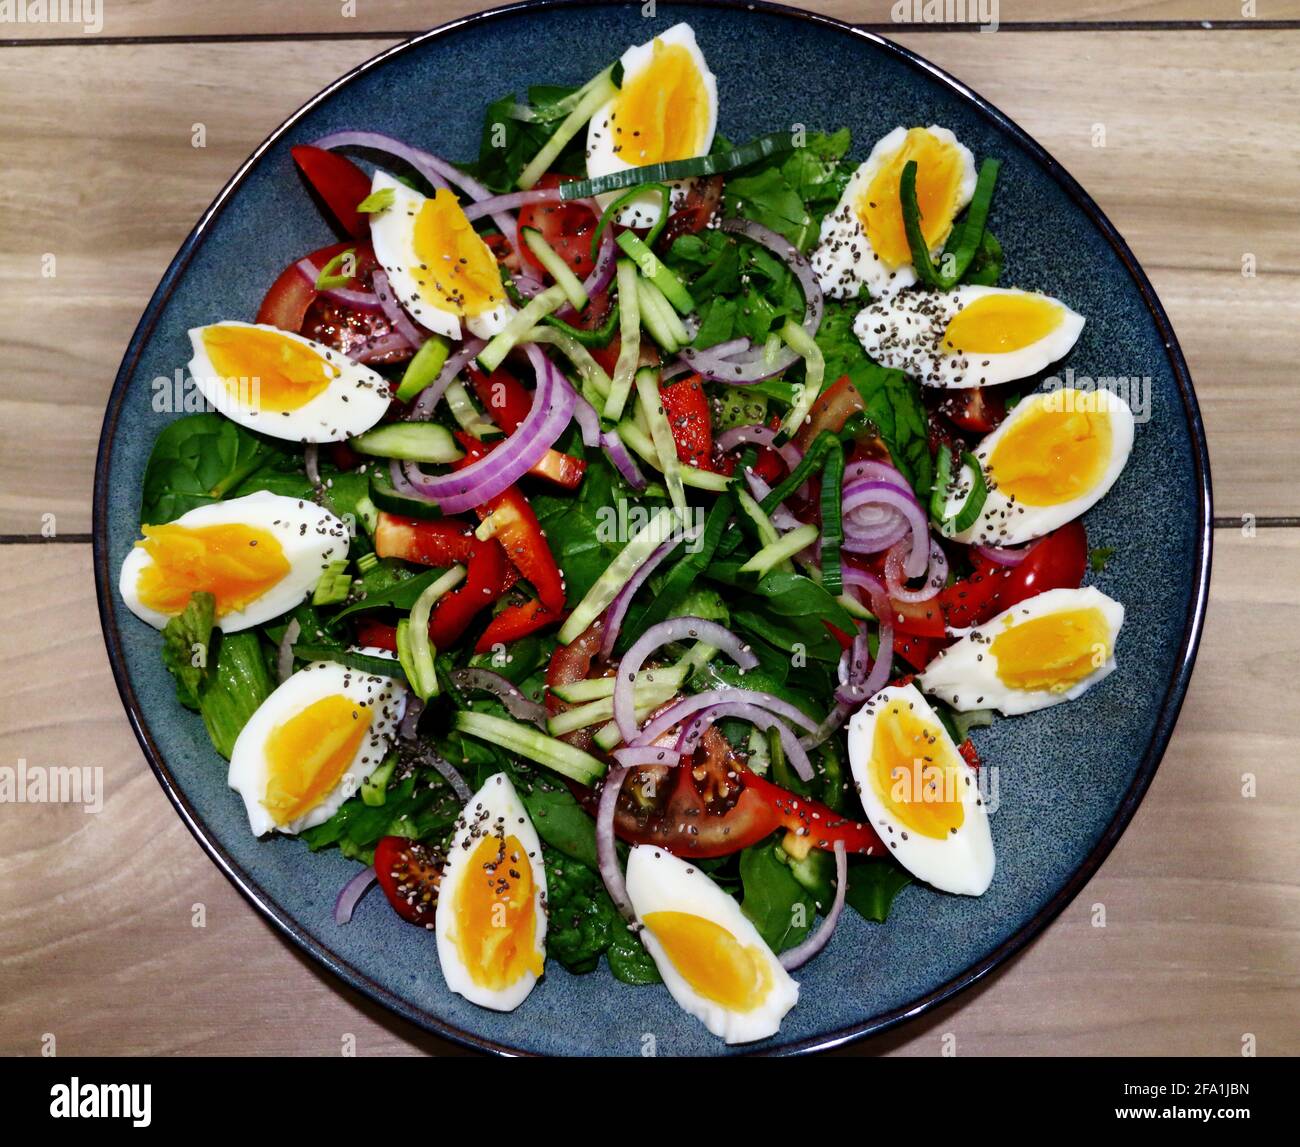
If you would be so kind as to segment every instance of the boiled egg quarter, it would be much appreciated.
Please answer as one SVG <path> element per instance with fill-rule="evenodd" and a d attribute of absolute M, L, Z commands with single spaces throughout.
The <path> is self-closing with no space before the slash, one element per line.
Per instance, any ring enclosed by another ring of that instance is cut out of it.
<path fill-rule="evenodd" d="M 855 318 L 854 331 L 865 350 L 879 364 L 900 369 L 927 386 L 958 389 L 997 384 L 1031 377 L 1066 355 L 1077 341 L 1086 321 L 1062 302 L 1045 295 L 1003 288 L 969 285 L 949 291 L 915 291 L 871 303 Z"/>
<path fill-rule="evenodd" d="M 545 909 L 547 885 L 540 842 L 516 791 L 505 772 L 492 775 L 465 806 L 457 825 L 440 884 L 435 929 L 440 966 L 448 987 L 478 1005 L 498 1011 L 514 1010 L 528 995 L 543 972 L 547 923 Z"/>
<path fill-rule="evenodd" d="M 979 516 L 970 527 L 954 535 L 959 542 L 997 546 L 1015 545 L 1040 537 L 1086 512 L 1110 490 L 1130 457 L 1135 431 L 1133 413 L 1125 401 L 1108 391 L 1063 388 L 1029 395 L 1014 407 L 1003 423 L 980 443 L 973 454 L 983 471 L 987 494 Z M 954 514 L 967 497 L 974 476 L 967 465 L 949 491 L 946 514 Z"/>
<path fill-rule="evenodd" d="M 240 733 L 232 752 L 228 778 L 229 786 L 243 796 L 251 830 L 258 836 L 273 831 L 292 835 L 328 820 L 345 800 L 358 791 L 362 782 L 382 763 L 405 708 L 407 689 L 400 681 L 329 662 L 313 662 L 289 677 L 262 703 Z M 385 651 L 367 647 L 362 652 L 374 657 L 391 657 Z"/>
<path fill-rule="evenodd" d="M 913 684 L 887 687 L 875 694 L 849 722 L 848 745 L 853 776 L 868 820 L 894 857 L 914 876 L 944 892 L 981 896 L 990 885 L 996 864 L 987 815 L 975 771 L 966 763 L 936 714 Z"/>
<path fill-rule="evenodd" d="M 391 190 L 394 200 L 389 207 L 370 216 L 373 248 L 399 303 L 422 327 L 456 341 L 462 337 L 461 321 L 473 335 L 488 339 L 504 328 L 513 310 L 506 299 L 496 259 L 468 219 L 454 192 L 444 188 L 431 197 L 424 196 L 379 169 L 373 175 L 372 194 Z"/>
<path fill-rule="evenodd" d="M 390 386 L 381 376 L 338 351 L 303 336 L 271 326 L 228 321 L 189 330 L 193 353 L 188 368 L 195 384 L 210 405 L 239 425 L 277 438 L 304 443 L 336 442 L 364 433 L 381 419 L 390 405 Z"/>
<path fill-rule="evenodd" d="M 194 591 L 206 591 L 215 595 L 217 624 L 224 632 L 236 632 L 266 622 L 294 608 L 314 587 L 330 563 L 347 557 L 350 542 L 348 528 L 333 514 L 314 503 L 260 491 L 243 497 L 197 507 L 169 524 L 142 526 L 143 540 L 137 542 L 123 563 L 118 586 L 123 600 L 136 616 L 159 629 L 187 606 Z"/>
<path fill-rule="evenodd" d="M 823 290 L 834 298 L 855 298 L 864 284 L 873 298 L 885 298 L 918 281 L 906 234 L 900 198 L 900 181 L 907 162 L 917 162 L 916 194 L 924 237 L 933 257 L 938 256 L 952 231 L 954 220 L 972 198 L 978 180 L 973 155 L 948 129 L 933 125 L 926 128 L 897 128 L 877 142 L 867 159 L 855 170 L 835 210 L 823 219 L 819 243 L 812 256 L 812 264 Z"/>
<path fill-rule="evenodd" d="M 683 1009 L 702 1021 L 709 1031 L 731 1044 L 763 1039 L 776 1033 L 785 1014 L 797 1003 L 799 989 L 737 903 L 696 866 L 659 848 L 643 845 L 630 849 L 625 886 L 641 929 L 641 937 L 671 994 Z"/>
<path fill-rule="evenodd" d="M 1124 606 L 1093 587 L 1051 590 L 1017 604 L 967 634 L 932 660 L 919 678 L 921 687 L 959 710 L 994 708 L 1007 715 L 1026 713 L 1077 698 L 1116 668 L 1114 650 L 1125 615 Z"/>
<path fill-rule="evenodd" d="M 618 92 L 590 119 L 587 141 L 587 174 L 592 178 L 633 168 L 708 155 L 716 132 L 718 103 L 716 80 L 699 48 L 691 25 L 678 23 L 647 43 L 629 48 L 621 57 L 622 82 Z M 621 212 L 618 221 L 627 226 L 648 227 L 657 222 L 662 211 L 662 196 L 652 191 L 633 198 Z M 597 198 L 602 209 L 622 192 L 613 192 Z"/>

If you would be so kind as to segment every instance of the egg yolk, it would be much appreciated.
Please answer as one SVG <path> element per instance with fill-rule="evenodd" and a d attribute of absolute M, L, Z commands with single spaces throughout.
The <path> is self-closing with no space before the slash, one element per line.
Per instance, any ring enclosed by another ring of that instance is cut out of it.
<path fill-rule="evenodd" d="M 266 530 L 240 523 L 219 524 L 195 527 L 174 523 L 141 527 L 145 538 L 137 543 L 153 560 L 141 570 L 136 588 L 143 606 L 162 614 L 179 614 L 186 606 L 195 590 L 213 593 L 217 618 L 245 608 L 280 582 L 291 570 L 278 538 Z"/>
<path fill-rule="evenodd" d="M 455 906 L 456 944 L 463 964 L 476 984 L 491 990 L 501 990 L 517 982 L 527 971 L 541 976 L 544 962 L 535 942 L 534 885 L 530 857 L 517 837 L 484 836 L 465 861 L 465 874 L 458 887 Z"/>
<path fill-rule="evenodd" d="M 413 246 L 419 265 L 410 269 L 422 298 L 439 310 L 459 316 L 476 316 L 494 308 L 500 300 L 501 282 L 496 261 L 465 215 L 455 194 L 446 189 L 439 189 L 434 197 L 424 200 L 414 221 Z"/>
<path fill-rule="evenodd" d="M 629 165 L 640 166 L 689 158 L 701 154 L 705 148 L 708 132 L 710 103 L 707 89 L 696 60 L 685 46 L 654 39 L 650 62 L 634 76 L 626 78 L 609 119 L 614 152 Z"/>
<path fill-rule="evenodd" d="M 211 363 L 230 395 L 246 409 L 278 413 L 298 410 L 322 393 L 340 372 L 312 349 L 275 331 L 233 326 L 214 326 L 203 331 L 202 339 Z"/>
<path fill-rule="evenodd" d="M 1007 618 L 1007 627 L 994 638 L 990 647 L 999 680 L 1017 690 L 1062 693 L 1103 666 L 1109 657 L 1110 632 L 1105 616 L 1098 608 L 1062 611 L 1034 618 L 1016 621 L 1013 615 Z"/>
<path fill-rule="evenodd" d="M 908 130 L 904 144 L 884 161 L 857 204 L 857 212 L 873 251 L 890 270 L 910 264 L 912 259 L 903 218 L 900 196 L 900 182 L 904 166 L 913 159 L 917 163 L 916 196 L 921 218 L 921 230 L 928 248 L 932 250 L 946 240 L 958 209 L 958 198 L 965 170 L 962 154 L 955 145 L 941 140 L 922 127 Z"/>
<path fill-rule="evenodd" d="M 735 1012 L 750 1012 L 766 999 L 772 987 L 772 974 L 766 954 L 757 947 L 744 945 L 727 929 L 704 917 L 676 910 L 647 913 L 641 920 L 661 944 L 673 965 L 696 993 Z"/>
<path fill-rule="evenodd" d="M 1016 351 L 1035 344 L 1058 328 L 1066 313 L 1061 304 L 1047 297 L 1028 293 L 984 295 L 967 304 L 952 318 L 945 331 L 943 343 L 945 354 L 998 354 Z"/>
<path fill-rule="evenodd" d="M 268 773 L 263 803 L 277 825 L 283 826 L 306 814 L 323 800 L 336 786 L 355 756 L 370 728 L 372 713 L 368 707 L 340 694 L 321 698 L 272 731 L 266 741 L 265 751 Z"/>
<path fill-rule="evenodd" d="M 1109 413 L 1084 394 L 1077 403 L 1068 399 L 1077 391 L 1062 390 L 1037 397 L 1023 413 L 1018 411 L 988 459 L 987 469 L 1001 494 L 1028 506 L 1051 506 L 1073 501 L 1098 485 L 1103 480 L 1111 457 L 1113 433 Z"/>
<path fill-rule="evenodd" d="M 964 809 L 958 787 L 968 780 L 952 753 L 942 727 L 920 718 L 908 702 L 892 700 L 876 720 L 869 770 L 872 787 L 893 821 L 907 831 L 933 839 L 944 839 L 964 824 Z"/>

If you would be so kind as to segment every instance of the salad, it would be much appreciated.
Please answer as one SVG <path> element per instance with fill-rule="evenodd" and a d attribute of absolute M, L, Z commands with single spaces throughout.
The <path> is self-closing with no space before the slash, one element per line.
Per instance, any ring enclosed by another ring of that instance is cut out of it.
<path fill-rule="evenodd" d="M 970 728 L 1074 699 L 1112 671 L 1124 607 L 1082 581 L 1107 555 L 1090 549 L 1079 517 L 1107 493 L 1128 458 L 1135 424 L 1128 406 L 1107 392 L 1037 385 L 1078 340 L 1085 319 L 1052 297 L 1003 285 L 1003 251 L 987 224 L 999 170 L 940 125 L 897 127 L 854 164 L 849 131 L 783 130 L 740 144 L 719 135 L 717 84 L 688 24 L 674 25 L 577 88 L 541 85 L 488 106 L 478 159 L 463 165 L 370 130 L 343 131 L 292 149 L 306 186 L 341 237 L 285 267 L 251 320 L 221 315 L 189 332 L 195 408 L 161 430 L 142 481 L 141 536 L 121 567 L 121 599 L 157 630 L 180 703 L 200 715 L 257 835 L 283 834 L 361 862 L 335 906 L 340 926 L 375 882 L 453 991 L 488 1009 L 515 1009 L 555 964 L 579 975 L 606 963 L 626 985 L 663 984 L 685 1010 L 730 1044 L 770 1037 L 798 999 L 797 970 L 825 949 L 846 909 L 879 925 L 912 880 L 949 894 L 981 896 L 995 877 L 986 776 Z"/>

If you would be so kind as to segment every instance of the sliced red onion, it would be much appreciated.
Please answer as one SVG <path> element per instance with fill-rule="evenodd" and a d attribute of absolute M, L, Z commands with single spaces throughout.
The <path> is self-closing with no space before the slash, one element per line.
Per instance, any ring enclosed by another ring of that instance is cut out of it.
<path fill-rule="evenodd" d="M 689 349 L 682 351 L 683 356 L 700 374 L 738 386 L 772 377 L 786 370 L 800 357 L 787 346 L 769 361 L 765 347 L 752 347 L 743 351 L 726 353 L 719 346 L 700 351 Z M 786 263 L 799 281 L 805 297 L 804 328 L 810 338 L 817 333 L 823 313 L 824 299 L 817 277 L 808 260 L 781 235 L 751 220 L 736 218 L 720 223 L 720 230 L 742 235 L 766 248 Z"/>
<path fill-rule="evenodd" d="M 607 289 L 615 274 L 618 249 L 613 238 L 612 229 L 607 227 L 602 233 L 593 270 L 589 274 L 582 282 L 583 289 L 589 297 L 599 294 Z M 570 303 L 566 303 L 555 312 L 557 318 L 567 321 L 576 315 L 576 310 Z M 593 200 L 582 199 L 571 202 L 588 207 L 594 215 L 600 215 L 600 209 Z"/>
<path fill-rule="evenodd" d="M 693 753 L 705 731 L 723 717 L 736 717 L 765 730 L 773 728 L 777 731 L 788 759 L 798 776 L 806 782 L 813 778 L 813 768 L 805 750 L 787 724 L 767 709 L 753 703 L 725 701 L 707 707 L 695 717 L 685 729 L 678 743 L 679 750 L 685 758 Z"/>
<path fill-rule="evenodd" d="M 411 345 L 400 333 L 393 331 L 380 337 L 369 341 L 347 352 L 349 357 L 354 361 L 362 364 L 383 359 L 392 354 L 411 351 Z"/>
<path fill-rule="evenodd" d="M 338 894 L 334 910 L 334 920 L 337 925 L 342 926 L 349 923 L 357 905 L 366 892 L 377 879 L 376 870 L 371 866 L 359 872 L 345 884 Z"/>
<path fill-rule="evenodd" d="M 724 688 L 700 693 L 680 701 L 662 712 L 646 725 L 631 743 L 638 745 L 653 743 L 656 739 L 673 726 L 682 724 L 690 717 L 704 709 L 724 703 L 748 703 L 770 712 L 803 729 L 810 731 L 817 729 L 817 723 L 792 704 L 768 693 L 736 688 Z"/>
<path fill-rule="evenodd" d="M 683 533 L 676 533 L 664 541 L 637 570 L 620 590 L 606 611 L 601 649 L 601 658 L 608 660 L 618 639 L 620 628 L 630 604 L 640 587 L 650 575 L 683 541 L 690 542 L 699 537 L 703 528 L 702 524 L 697 524 Z"/>
<path fill-rule="evenodd" d="M 458 514 L 482 505 L 503 492 L 531 469 L 553 445 L 572 418 L 576 396 L 570 386 L 557 384 L 558 373 L 533 343 L 525 347 L 538 375 L 533 405 L 525 419 L 505 442 L 481 459 L 458 471 L 440 476 L 426 476 L 415 463 L 407 463 L 404 468 L 407 479 L 423 497 L 434 499 L 445 514 Z"/>
<path fill-rule="evenodd" d="M 867 592 L 872 611 L 881 622 L 890 622 L 891 616 L 888 593 L 883 582 L 876 576 L 855 566 L 845 564 L 842 568 L 842 580 L 845 585 L 863 589 Z"/>
<path fill-rule="evenodd" d="M 947 558 L 941 546 L 931 538 L 927 568 L 924 572 L 925 583 L 920 590 L 909 590 L 903 582 L 902 573 L 904 562 L 902 551 L 905 543 L 901 541 L 889 550 L 885 563 L 886 583 L 891 598 L 906 603 L 918 603 L 930 600 L 936 596 L 946 583 L 949 568 Z"/>
<path fill-rule="evenodd" d="M 836 840 L 833 845 L 836 868 L 836 889 L 831 908 L 815 932 L 797 946 L 781 954 L 779 958 L 782 967 L 789 971 L 797 970 L 819 953 L 828 943 L 842 914 L 846 900 L 848 880 L 848 872 L 846 846 L 843 840 Z"/>
<path fill-rule="evenodd" d="M 1034 541 L 1022 547 L 997 547 L 982 545 L 973 546 L 974 551 L 991 563 L 1006 567 L 1016 567 L 1022 563 L 1037 543 Z"/>
<path fill-rule="evenodd" d="M 525 206 L 546 203 L 558 203 L 560 199 L 560 189 L 556 187 L 547 189 L 536 189 L 507 193 L 476 201 L 465 209 L 465 215 L 471 222 L 499 212 L 516 211 Z"/>
<path fill-rule="evenodd" d="M 503 675 L 481 668 L 469 667 L 452 671 L 451 678 L 460 688 L 480 690 L 495 695 L 515 718 L 528 722 L 545 731 L 548 714 L 543 706 L 531 700 Z"/>
<path fill-rule="evenodd" d="M 928 518 L 913 495 L 887 482 L 863 479 L 844 486 L 842 505 L 845 517 L 845 548 L 851 552 L 878 552 L 863 548 L 867 543 L 859 518 L 854 517 L 855 511 L 868 505 L 881 505 L 893 508 L 905 517 L 912 532 L 912 548 L 904 563 L 904 571 L 909 578 L 920 577 L 928 566 L 930 540 Z M 871 539 L 872 545 L 880 531 L 876 531 Z"/>
<path fill-rule="evenodd" d="M 634 688 L 637 675 L 649 656 L 664 645 L 683 640 L 700 640 L 727 653 L 740 668 L 747 670 L 757 668 L 758 660 L 752 649 L 733 633 L 719 624 L 696 617 L 685 616 L 674 618 L 650 627 L 629 649 L 620 662 L 614 694 L 614 716 L 624 743 L 628 745 L 648 744 L 682 718 L 665 723 L 652 735 L 638 737 L 635 715 Z M 711 697 L 713 702 L 723 699 L 700 693 L 699 697 Z M 681 706 L 674 706 L 672 712 Z"/>
<path fill-rule="evenodd" d="M 615 749 L 611 755 L 624 767 L 649 767 L 658 766 L 675 767 L 680 763 L 681 755 L 677 750 L 664 745 L 651 745 L 647 746 L 626 746 Z"/>
<path fill-rule="evenodd" d="M 799 527 L 803 523 L 790 511 L 782 503 L 775 507 L 769 516 L 772 524 L 782 531 L 788 531 Z M 771 487 L 759 476 L 750 470 L 745 470 L 744 476 L 753 498 L 760 503 L 771 493 Z"/>
<path fill-rule="evenodd" d="M 319 449 L 317 443 L 310 443 L 305 446 L 304 453 L 304 466 L 306 475 L 313 488 L 319 489 L 322 485 L 321 477 L 319 469 Z"/>
<path fill-rule="evenodd" d="M 661 371 L 660 378 L 661 384 L 669 381 L 683 374 L 690 373 L 692 369 L 688 363 L 679 357 Z"/>
<path fill-rule="evenodd" d="M 484 340 L 476 338 L 467 338 L 458 350 L 447 359 L 437 379 L 420 393 L 409 415 L 410 420 L 417 421 L 428 420 L 450 384 L 464 368 L 487 345 Z"/>
<path fill-rule="evenodd" d="M 521 295 L 530 299 L 543 290 L 544 286 L 543 282 L 534 276 L 521 274 L 513 278 L 514 285 Z"/>
<path fill-rule="evenodd" d="M 635 491 L 644 490 L 648 484 L 646 478 L 625 444 L 614 428 L 603 433 L 601 437 L 601 444 L 607 456 L 622 476 Z"/>
<path fill-rule="evenodd" d="M 277 662 L 277 671 L 279 682 L 283 683 L 293 674 L 294 646 L 301 634 L 301 625 L 297 618 L 293 618 L 288 623 L 278 647 Z"/>
<path fill-rule="evenodd" d="M 386 273 L 381 270 L 376 270 L 372 277 L 376 295 L 383 312 L 396 331 L 414 348 L 418 349 L 428 339 L 428 333 L 414 323 L 401 305 L 392 289 Z"/>
<path fill-rule="evenodd" d="M 445 189 L 448 185 L 438 166 L 433 163 L 434 157 L 428 153 L 408 145 L 392 137 L 369 131 L 339 131 L 327 135 L 315 141 L 313 146 L 326 150 L 333 150 L 346 147 L 361 148 L 388 154 L 404 161 L 421 174 L 433 188 Z"/>
<path fill-rule="evenodd" d="M 628 920 L 633 919 L 633 911 L 626 890 L 625 880 L 619 864 L 615 839 L 614 822 L 618 798 L 630 768 L 624 766 L 609 770 L 604 780 L 597 809 L 595 830 L 598 866 L 601 877 L 614 904 L 621 914 Z"/>
<path fill-rule="evenodd" d="M 421 759 L 427 764 L 431 765 L 447 782 L 457 797 L 463 804 L 469 802 L 474 794 L 459 772 L 453 765 L 439 754 L 426 746 L 421 746 Z"/>
<path fill-rule="evenodd" d="M 412 692 L 407 698 L 406 707 L 398 729 L 398 735 L 400 739 L 410 741 L 415 739 L 419 720 L 425 708 L 425 702 Z"/>
<path fill-rule="evenodd" d="M 320 269 L 315 266 L 309 258 L 305 257 L 296 264 L 299 271 L 321 295 L 358 310 L 373 312 L 381 310 L 380 300 L 375 292 L 349 288 L 332 287 L 326 288 L 315 288 L 320 274 Z"/>
<path fill-rule="evenodd" d="M 602 433 L 600 417 L 596 410 L 584 397 L 577 393 L 562 373 L 557 370 L 557 385 L 568 388 L 574 394 L 574 408 L 573 419 L 579 426 L 584 446 L 591 449 L 602 446 Z"/>

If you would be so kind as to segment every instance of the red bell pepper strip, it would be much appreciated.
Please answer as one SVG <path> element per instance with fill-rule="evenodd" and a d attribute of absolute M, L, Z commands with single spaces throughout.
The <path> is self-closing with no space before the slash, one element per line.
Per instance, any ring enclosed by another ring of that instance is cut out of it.
<path fill-rule="evenodd" d="M 490 375 L 485 375 L 477 367 L 470 365 L 466 372 L 474 392 L 494 423 L 508 435 L 513 434 L 530 412 L 533 402 L 533 394 L 508 372 L 499 368 Z M 528 472 L 534 476 L 546 479 L 565 489 L 575 489 L 580 483 L 587 467 L 585 461 L 551 448 Z"/>
<path fill-rule="evenodd" d="M 383 649 L 389 652 L 397 653 L 396 627 L 367 617 L 361 617 L 356 624 L 356 644 L 360 647 L 371 647 Z"/>
<path fill-rule="evenodd" d="M 522 604 L 508 606 L 491 620 L 476 644 L 475 651 L 479 653 L 491 652 L 495 646 L 511 643 L 558 622 L 566 615 L 562 612 L 557 613 L 547 610 L 540 600 L 534 599 Z"/>
<path fill-rule="evenodd" d="M 679 460 L 684 464 L 705 470 L 713 470 L 713 441 L 709 403 L 698 374 L 660 388 L 660 400 L 672 432 Z"/>
<path fill-rule="evenodd" d="M 452 518 L 425 521 L 380 511 L 374 535 L 375 551 L 380 558 L 395 557 L 418 564 L 443 567 L 469 560 L 479 544 L 468 524 Z"/>
<path fill-rule="evenodd" d="M 468 560 L 466 578 L 459 588 L 439 599 L 430 618 L 429 637 L 435 650 L 449 649 L 461 637 L 477 615 L 501 597 L 509 585 L 509 566 L 501 546 L 494 538 L 478 543 Z"/>
<path fill-rule="evenodd" d="M 313 189 L 345 232 L 355 238 L 363 238 L 369 234 L 369 217 L 358 212 L 355 208 L 370 194 L 371 178 L 344 156 L 308 145 L 292 147 L 291 153 L 296 164 Z"/>

